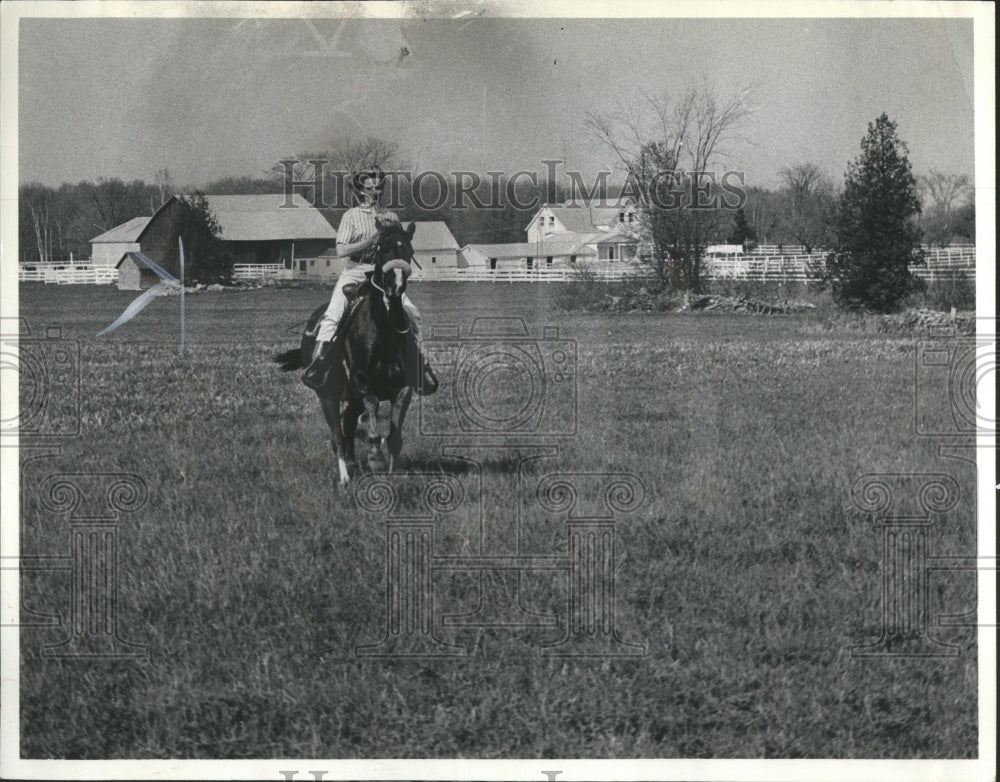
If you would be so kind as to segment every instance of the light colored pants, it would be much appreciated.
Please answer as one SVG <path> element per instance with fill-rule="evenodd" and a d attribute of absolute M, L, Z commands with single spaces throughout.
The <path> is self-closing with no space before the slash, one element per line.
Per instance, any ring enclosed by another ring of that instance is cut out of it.
<path fill-rule="evenodd" d="M 347 267 L 339 277 L 334 287 L 328 307 L 320 321 L 316 337 L 317 342 L 333 340 L 339 322 L 345 311 L 347 302 L 343 292 L 343 287 L 348 284 L 361 284 L 365 279 L 366 272 L 373 271 L 374 265 L 349 263 Z M 410 321 L 417 344 L 421 345 L 420 328 L 420 313 L 404 292 L 402 299 L 402 305 Z"/>

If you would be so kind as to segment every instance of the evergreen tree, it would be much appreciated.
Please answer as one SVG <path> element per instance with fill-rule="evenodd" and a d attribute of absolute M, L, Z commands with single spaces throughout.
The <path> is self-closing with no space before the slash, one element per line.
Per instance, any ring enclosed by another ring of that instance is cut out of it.
<path fill-rule="evenodd" d="M 862 143 L 862 153 L 849 167 L 845 177 L 845 189 L 838 208 L 835 250 L 828 260 L 827 279 L 831 284 L 835 300 L 844 307 L 882 312 L 897 311 L 907 296 L 923 287 L 923 282 L 910 273 L 909 265 L 922 262 L 921 233 L 915 221 L 921 210 L 916 180 L 912 173 L 905 143 L 898 138 L 895 124 L 883 113 L 870 127 Z"/>
<path fill-rule="evenodd" d="M 219 238 L 221 230 L 202 192 L 179 198 L 179 209 L 173 225 L 172 237 L 167 252 L 167 268 L 179 269 L 179 251 L 177 238 L 182 236 L 185 256 L 184 285 L 222 283 L 230 283 L 232 278 L 233 260 L 226 246 Z"/>
<path fill-rule="evenodd" d="M 757 240 L 756 232 L 747 219 L 744 208 L 740 207 L 736 212 L 734 216 L 733 225 L 726 239 L 727 243 L 743 245 L 748 250 L 756 246 Z"/>

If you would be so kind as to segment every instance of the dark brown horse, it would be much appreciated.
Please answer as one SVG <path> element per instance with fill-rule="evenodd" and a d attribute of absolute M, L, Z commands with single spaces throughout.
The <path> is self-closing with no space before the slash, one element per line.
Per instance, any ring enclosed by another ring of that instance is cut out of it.
<path fill-rule="evenodd" d="M 341 486 L 347 484 L 355 467 L 355 435 L 360 420 L 367 428 L 368 464 L 374 470 L 392 470 L 402 448 L 402 427 L 414 391 L 421 382 L 420 354 L 402 303 L 413 255 L 412 242 L 415 227 L 412 222 L 405 230 L 397 222 L 379 223 L 380 231 L 374 254 L 375 268 L 369 279 L 358 287 L 355 300 L 349 304 L 336 338 L 342 360 L 335 363 L 322 387 L 316 391 L 332 435 L 332 443 L 337 454 Z M 308 322 L 299 350 L 290 350 L 273 358 L 285 372 L 307 366 L 313 353 L 316 327 L 326 308 L 324 304 L 313 312 Z M 378 413 L 381 401 L 391 401 L 389 434 L 384 439 L 379 436 Z"/>

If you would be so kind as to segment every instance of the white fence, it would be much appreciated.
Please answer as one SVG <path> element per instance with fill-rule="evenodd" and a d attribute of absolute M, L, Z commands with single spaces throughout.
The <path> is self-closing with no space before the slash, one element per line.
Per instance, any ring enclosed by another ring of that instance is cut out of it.
<path fill-rule="evenodd" d="M 650 270 L 642 264 L 626 261 L 586 261 L 575 265 L 541 266 L 530 269 L 415 269 L 412 279 L 416 281 L 535 282 L 557 282 L 591 279 L 599 281 L 616 281 L 626 279 L 641 279 L 651 276 Z M 771 254 L 758 250 L 750 253 L 706 257 L 703 261 L 705 277 L 710 280 L 741 280 L 771 282 L 805 282 L 816 279 L 825 270 L 826 252 Z M 118 269 L 79 263 L 57 262 L 19 265 L 19 281 L 61 284 L 111 284 L 117 281 Z M 924 248 L 926 255 L 925 263 L 911 268 L 915 275 L 932 282 L 962 279 L 975 280 L 976 248 L 971 245 L 943 248 Z M 330 281 L 313 274 L 286 268 L 280 264 L 236 264 L 233 275 L 236 280 L 256 280 L 265 279 Z"/>
<path fill-rule="evenodd" d="M 754 253 L 708 257 L 703 260 L 704 277 L 711 280 L 739 280 L 781 282 L 806 282 L 821 276 L 825 266 L 826 253 L 819 253 L 788 255 L 762 255 Z"/>
<path fill-rule="evenodd" d="M 278 279 L 291 280 L 297 277 L 304 278 L 305 273 L 298 273 L 279 264 L 236 264 L 233 268 L 233 279 L 240 280 Z"/>
<path fill-rule="evenodd" d="M 18 276 L 19 282 L 40 282 L 54 284 L 114 284 L 118 278 L 118 269 L 108 266 L 96 266 L 77 262 L 72 265 L 65 263 L 40 263 L 19 265 Z"/>

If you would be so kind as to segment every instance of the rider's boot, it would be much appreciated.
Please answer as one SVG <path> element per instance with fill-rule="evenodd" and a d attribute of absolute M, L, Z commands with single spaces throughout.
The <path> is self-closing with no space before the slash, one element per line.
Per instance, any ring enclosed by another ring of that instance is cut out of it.
<path fill-rule="evenodd" d="M 329 340 L 315 343 L 312 359 L 310 364 L 302 376 L 303 383 L 308 387 L 318 391 L 326 382 L 330 368 L 335 365 L 335 340 Z"/>

